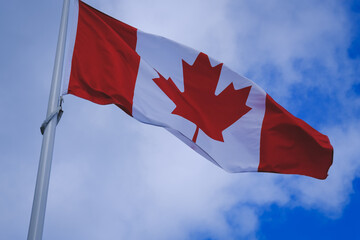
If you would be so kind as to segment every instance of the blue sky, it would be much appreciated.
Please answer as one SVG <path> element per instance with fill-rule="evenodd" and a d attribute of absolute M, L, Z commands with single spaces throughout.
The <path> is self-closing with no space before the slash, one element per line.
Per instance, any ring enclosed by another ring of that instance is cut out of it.
<path fill-rule="evenodd" d="M 230 174 L 212 165 L 163 129 L 142 124 L 131 118 L 114 106 L 100 106 L 72 96 L 65 96 L 63 117 L 57 129 L 44 233 L 44 239 L 145 239 L 214 240 L 235 239 L 360 239 L 359 223 L 360 175 L 360 1 L 311 1 L 258 0 L 246 1 L 157 0 L 145 1 L 86 0 L 89 4 L 144 31 L 164 36 L 202 51 L 219 60 L 264 88 L 273 98 L 295 115 L 305 120 L 321 132 L 328 135 L 335 149 L 334 162 L 325 181 L 299 176 L 258 173 Z M 25 239 L 27 234 L 42 137 L 39 128 L 45 117 L 60 19 L 62 1 L 14 1 L 1 2 L 0 13 L 0 79 L 1 83 L 0 94 L 0 239 Z"/>

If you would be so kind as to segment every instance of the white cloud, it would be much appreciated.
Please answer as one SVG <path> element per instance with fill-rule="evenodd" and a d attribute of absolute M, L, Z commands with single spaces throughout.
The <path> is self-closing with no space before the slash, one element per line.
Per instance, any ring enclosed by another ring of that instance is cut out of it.
<path fill-rule="evenodd" d="M 360 167 L 356 157 L 360 153 L 355 144 L 351 148 L 347 147 L 350 140 L 353 144 L 360 141 L 360 135 L 354 131 L 359 122 L 355 122 L 344 129 L 333 128 L 327 131 L 333 141 L 335 152 L 335 162 L 331 169 L 329 178 L 324 181 L 298 176 L 253 173 L 245 174 L 229 174 L 218 168 L 199 156 L 165 130 L 139 123 L 121 113 L 114 107 L 104 107 L 82 102 L 73 98 L 69 102 L 68 116 L 64 119 L 62 132 L 59 136 L 57 157 L 54 163 L 47 216 L 46 237 L 54 239 L 74 239 L 78 238 L 97 239 L 101 237 L 135 239 L 145 236 L 149 239 L 189 239 L 192 234 L 204 232 L 209 236 L 221 239 L 237 239 L 241 237 L 248 239 L 256 239 L 256 234 L 261 225 L 259 218 L 263 211 L 274 204 L 285 208 L 298 206 L 319 211 L 330 217 L 339 217 L 351 191 L 352 180 L 359 172 Z M 91 112 L 96 116 L 106 116 L 103 120 L 87 121 L 88 114 L 75 115 L 79 106 L 87 113 Z M 130 137 L 128 142 L 116 141 L 119 135 L 131 136 L 134 132 L 137 136 Z M 80 226 L 86 228 L 86 231 L 76 229 Z M 76 125 L 75 129 L 69 129 L 71 125 Z M 72 138 L 68 138 L 70 130 Z"/>

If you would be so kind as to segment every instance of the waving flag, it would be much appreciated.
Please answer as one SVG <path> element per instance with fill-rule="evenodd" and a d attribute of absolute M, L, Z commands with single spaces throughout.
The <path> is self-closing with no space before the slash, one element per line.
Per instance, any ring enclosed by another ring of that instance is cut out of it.
<path fill-rule="evenodd" d="M 99 104 L 114 104 L 139 121 L 165 128 L 211 162 L 230 172 L 247 172 L 252 171 L 307 175 L 321 179 L 325 179 L 333 157 L 333 149 L 327 136 L 320 133 L 300 119 L 296 118 L 278 104 L 262 89 L 253 82 L 232 71 L 222 63 L 215 60 L 203 53 L 162 37 L 146 33 L 117 20 L 80 1 L 76 5 L 73 26 L 75 30 L 67 48 L 69 58 L 63 83 L 63 94 L 72 94 Z"/>

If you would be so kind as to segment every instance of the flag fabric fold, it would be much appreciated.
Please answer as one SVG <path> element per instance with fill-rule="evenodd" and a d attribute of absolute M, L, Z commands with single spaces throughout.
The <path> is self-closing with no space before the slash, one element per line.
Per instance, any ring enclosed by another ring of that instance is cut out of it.
<path fill-rule="evenodd" d="M 64 74 L 63 94 L 72 94 L 99 104 L 114 104 L 139 121 L 165 128 L 204 157 L 216 165 L 230 172 L 270 172 L 305 175 L 325 180 L 333 158 L 333 149 L 327 136 L 320 133 L 300 119 L 295 117 L 273 100 L 266 92 L 253 82 L 236 73 L 223 64 L 198 51 L 162 37 L 146 33 L 113 18 L 95 9 L 81 1 L 76 2 L 76 35 L 74 35 L 73 44 L 69 49 L 71 60 L 68 64 L 68 74 Z"/>

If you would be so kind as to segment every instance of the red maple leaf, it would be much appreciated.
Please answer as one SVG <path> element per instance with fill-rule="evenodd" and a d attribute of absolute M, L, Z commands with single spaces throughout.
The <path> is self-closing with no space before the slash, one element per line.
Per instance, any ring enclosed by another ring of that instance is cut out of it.
<path fill-rule="evenodd" d="M 200 53 L 192 66 L 182 60 L 184 81 L 184 92 L 181 92 L 174 83 L 170 77 L 167 81 L 159 72 L 159 78 L 152 79 L 164 93 L 175 103 L 176 107 L 171 113 L 181 116 L 194 123 L 197 127 L 193 137 L 192 141 L 196 143 L 199 128 L 208 136 L 212 139 L 223 142 L 222 130 L 223 131 L 252 109 L 246 103 L 251 87 L 251 86 L 236 90 L 232 83 L 218 95 L 214 95 L 218 83 L 222 67 L 222 63 L 214 67 L 211 66 L 208 56 L 204 53 Z"/>

